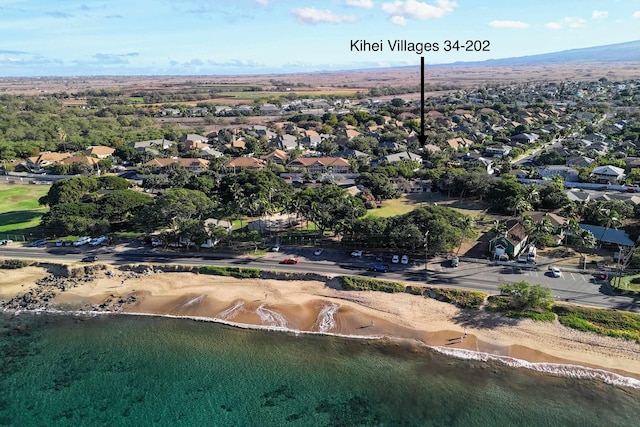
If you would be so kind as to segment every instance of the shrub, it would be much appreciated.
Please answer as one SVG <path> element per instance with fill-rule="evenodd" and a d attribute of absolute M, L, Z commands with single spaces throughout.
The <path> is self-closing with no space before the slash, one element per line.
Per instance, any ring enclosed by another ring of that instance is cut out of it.
<path fill-rule="evenodd" d="M 210 266 L 204 266 L 199 269 L 199 273 L 202 274 L 225 276 L 239 278 L 260 278 L 260 270 L 255 268 L 232 267 Z"/>
<path fill-rule="evenodd" d="M 28 266 L 32 263 L 31 262 L 23 260 L 10 259 L 8 260 L 2 260 L 0 263 L 0 269 L 18 269 L 23 268 Z"/>
<path fill-rule="evenodd" d="M 634 313 L 624 312 L 608 309 L 601 309 L 561 305 L 557 305 L 552 309 L 558 316 L 559 322 L 565 326 L 587 332 L 593 332 L 602 335 L 626 339 L 640 343 L 640 315 Z"/>
<path fill-rule="evenodd" d="M 452 303 L 461 308 L 478 308 L 484 303 L 486 296 L 484 293 L 476 291 L 471 291 L 452 288 L 428 288 L 430 294 L 434 294 L 435 299 L 446 302 Z"/>
<path fill-rule="evenodd" d="M 378 291 L 390 293 L 405 292 L 406 288 L 406 285 L 396 282 L 381 281 L 376 279 L 372 279 L 352 276 L 340 276 L 339 279 L 342 287 L 347 290 L 365 291 L 366 290 Z"/>

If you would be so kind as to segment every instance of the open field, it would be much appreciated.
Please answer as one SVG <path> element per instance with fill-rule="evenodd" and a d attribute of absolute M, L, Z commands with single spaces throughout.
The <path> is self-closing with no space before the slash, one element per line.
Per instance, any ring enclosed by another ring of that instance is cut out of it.
<path fill-rule="evenodd" d="M 453 198 L 449 198 L 442 194 L 438 193 L 425 193 L 421 194 L 405 195 L 396 199 L 386 200 L 382 202 L 382 207 L 368 211 L 366 216 L 377 217 L 388 217 L 405 214 L 422 206 L 435 204 L 451 208 L 461 213 L 475 217 L 486 214 L 487 204 L 474 200 L 461 200 Z"/>
<path fill-rule="evenodd" d="M 0 184 L 0 234 L 12 233 L 21 234 L 28 234 L 30 229 L 37 227 L 39 225 L 41 216 L 48 211 L 48 207 L 39 205 L 37 200 L 48 192 L 50 186 L 34 185 L 18 185 Z"/>
<path fill-rule="evenodd" d="M 259 85 L 262 90 L 276 92 L 277 88 L 302 86 L 301 91 L 316 90 L 327 91 L 336 88 L 352 90 L 362 88 L 410 86 L 418 85 L 420 81 L 419 60 L 414 67 L 310 73 L 233 76 L 129 76 L 73 77 L 0 78 L 0 93 L 13 94 L 40 95 L 47 93 L 75 93 L 88 90 L 119 89 L 128 94 L 151 90 L 178 92 L 185 89 L 200 87 L 205 89 L 222 85 Z M 580 63 L 550 64 L 531 66 L 427 66 L 425 81 L 429 91 L 434 86 L 443 85 L 461 87 L 475 87 L 501 83 L 507 84 L 530 81 L 596 80 L 602 77 L 621 80 L 640 77 L 640 72 L 636 62 L 631 61 L 627 63 Z"/>

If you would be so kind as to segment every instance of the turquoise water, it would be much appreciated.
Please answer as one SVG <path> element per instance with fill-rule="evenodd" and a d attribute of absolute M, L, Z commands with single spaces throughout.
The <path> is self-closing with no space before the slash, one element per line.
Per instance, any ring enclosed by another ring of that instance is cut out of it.
<path fill-rule="evenodd" d="M 78 317 L 69 315 L 0 314 L 0 425 L 26 426 L 446 426 L 634 426 L 640 416 L 640 390 L 609 385 L 599 380 L 573 379 L 540 374 L 530 370 L 510 368 L 498 362 L 465 361 L 440 354 L 430 349 L 402 343 L 240 329 L 218 324 L 177 319 L 125 316 Z"/>

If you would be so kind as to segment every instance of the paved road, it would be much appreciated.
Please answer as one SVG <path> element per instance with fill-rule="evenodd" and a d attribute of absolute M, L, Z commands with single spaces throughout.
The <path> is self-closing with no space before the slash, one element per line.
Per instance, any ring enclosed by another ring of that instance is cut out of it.
<path fill-rule="evenodd" d="M 557 300 L 598 307 L 640 312 L 640 299 L 608 295 L 606 286 L 587 274 L 562 272 L 562 278 L 554 278 L 545 270 L 532 270 L 516 267 L 494 266 L 479 263 L 461 262 L 459 268 L 452 268 L 445 262 L 429 262 L 429 270 L 425 273 L 423 260 L 410 261 L 409 265 L 392 264 L 388 258 L 383 262 L 391 267 L 388 273 L 372 272 L 371 267 L 376 263 L 374 255 L 366 255 L 362 258 L 351 258 L 347 253 L 327 251 L 318 256 L 313 255 L 313 249 L 299 248 L 292 249 L 282 248 L 280 253 L 269 253 L 262 257 L 240 256 L 227 254 L 166 252 L 137 247 L 66 248 L 48 247 L 35 248 L 12 246 L 0 248 L 0 257 L 30 259 L 55 262 L 66 261 L 79 261 L 88 254 L 97 254 L 100 260 L 116 264 L 139 263 L 155 263 L 197 265 L 243 266 L 274 270 L 297 271 L 333 275 L 355 275 L 407 282 L 421 285 L 446 286 L 479 291 L 491 294 L 498 294 L 498 284 L 523 280 L 549 287 Z M 283 258 L 298 256 L 301 263 L 294 265 L 279 264 Z"/>

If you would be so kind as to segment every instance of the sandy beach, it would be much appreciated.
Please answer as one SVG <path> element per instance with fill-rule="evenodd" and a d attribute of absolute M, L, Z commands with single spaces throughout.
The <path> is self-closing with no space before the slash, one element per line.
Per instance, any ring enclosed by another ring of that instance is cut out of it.
<path fill-rule="evenodd" d="M 139 275 L 113 269 L 111 277 L 101 273 L 92 280 L 58 293 L 52 301 L 52 306 L 67 310 L 88 310 L 99 308 L 124 312 L 209 318 L 227 322 L 300 331 L 310 331 L 344 335 L 409 339 L 447 349 L 464 349 L 536 362 L 562 363 L 603 369 L 640 380 L 640 345 L 628 341 L 586 333 L 567 328 L 556 322 L 551 323 L 509 319 L 481 311 L 460 309 L 451 304 L 409 294 L 390 294 L 370 291 L 360 292 L 339 290 L 333 282 L 242 279 L 186 273 L 155 273 Z M 18 270 L 0 270 L 0 300 L 8 300 L 33 288 L 37 279 L 48 276 L 44 268 L 28 267 Z M 133 295 L 135 301 L 119 305 L 111 304 L 124 300 L 131 301 Z"/>

